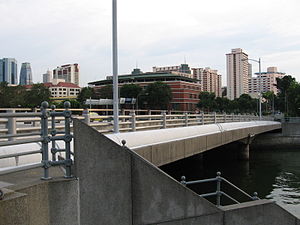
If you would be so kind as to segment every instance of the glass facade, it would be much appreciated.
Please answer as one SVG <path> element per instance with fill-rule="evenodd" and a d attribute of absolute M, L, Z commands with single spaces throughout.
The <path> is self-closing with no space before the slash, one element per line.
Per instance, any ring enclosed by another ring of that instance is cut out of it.
<path fill-rule="evenodd" d="M 27 85 L 32 84 L 32 72 L 31 68 L 30 63 L 22 63 L 22 65 L 20 73 L 20 83 L 18 84 L 23 85 Z"/>
<path fill-rule="evenodd" d="M 0 59 L 0 82 L 6 82 L 9 84 L 17 84 L 17 61 L 13 58 L 2 58 L 4 59 Z"/>

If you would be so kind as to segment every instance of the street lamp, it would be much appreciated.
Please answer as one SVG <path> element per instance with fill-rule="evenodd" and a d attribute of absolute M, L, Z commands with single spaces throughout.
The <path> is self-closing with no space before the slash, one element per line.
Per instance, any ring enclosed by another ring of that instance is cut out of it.
<path fill-rule="evenodd" d="M 118 60 L 117 31 L 117 0 L 112 0 L 112 37 L 113 41 L 112 45 L 113 49 L 112 48 L 113 54 L 113 109 L 114 127 L 114 133 L 118 133 L 119 131 L 119 105 L 118 86 Z"/>
<path fill-rule="evenodd" d="M 260 60 L 251 59 L 247 58 L 249 59 L 242 59 L 242 61 L 253 61 L 259 64 L 259 94 L 258 92 L 259 100 L 259 120 L 263 119 L 262 118 L 262 112 L 261 99 L 262 95 L 261 90 L 261 58 L 258 59 Z"/>

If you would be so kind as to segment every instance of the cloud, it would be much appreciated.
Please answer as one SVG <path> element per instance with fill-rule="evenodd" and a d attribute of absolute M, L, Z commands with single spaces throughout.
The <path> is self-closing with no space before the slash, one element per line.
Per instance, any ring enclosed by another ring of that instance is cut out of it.
<path fill-rule="evenodd" d="M 297 67 L 299 56 L 300 21 L 297 16 L 300 5 L 299 0 L 254 0 L 250 1 L 230 0 L 212 0 L 208 1 L 190 0 L 183 1 L 175 0 L 130 0 L 122 1 L 118 0 L 118 11 L 119 69 L 120 73 L 129 73 L 137 62 L 143 71 L 151 70 L 152 66 L 159 65 L 172 65 L 182 63 L 185 56 L 190 64 L 196 67 L 202 67 L 209 66 L 220 71 L 223 75 L 225 81 L 225 56 L 232 48 L 241 47 L 253 58 L 261 57 L 266 64 L 276 66 L 285 71 L 300 78 Z M 0 0 L 1 28 L 1 57 L 15 57 L 19 62 L 28 61 L 32 63 L 35 81 L 41 81 L 41 74 L 49 68 L 51 69 L 59 65 L 67 63 L 79 63 L 81 67 L 81 84 L 85 86 L 87 82 L 98 79 L 104 79 L 106 75 L 111 74 L 111 1 L 91 0 L 87 1 L 69 0 Z"/>

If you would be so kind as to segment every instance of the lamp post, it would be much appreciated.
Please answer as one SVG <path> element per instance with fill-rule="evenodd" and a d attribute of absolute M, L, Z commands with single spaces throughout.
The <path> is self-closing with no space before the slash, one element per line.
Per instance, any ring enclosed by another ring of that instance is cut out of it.
<path fill-rule="evenodd" d="M 119 108 L 118 89 L 118 60 L 117 31 L 117 0 L 112 0 L 112 37 L 113 41 L 112 45 L 113 57 L 113 109 L 114 129 L 114 133 L 118 133 L 119 131 Z"/>
<path fill-rule="evenodd" d="M 259 97 L 259 120 L 263 119 L 262 118 L 262 112 L 261 97 L 262 96 L 261 89 L 261 58 L 257 59 L 259 60 L 251 59 L 247 58 L 249 59 L 242 59 L 242 61 L 253 61 L 259 64 L 259 88 L 258 92 L 259 91 L 258 95 Z"/>

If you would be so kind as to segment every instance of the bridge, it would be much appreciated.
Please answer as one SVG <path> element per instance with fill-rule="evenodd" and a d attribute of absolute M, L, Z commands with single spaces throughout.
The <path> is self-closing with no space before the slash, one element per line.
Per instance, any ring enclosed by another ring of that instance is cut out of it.
<path fill-rule="evenodd" d="M 190 117 L 185 114 L 177 116 L 173 115 L 173 126 L 178 128 L 166 128 L 171 124 L 166 115 L 155 115 L 156 119 L 146 117 L 137 122 L 134 114 L 121 119 L 125 129 L 129 129 L 133 132 L 114 134 L 103 134 L 90 126 L 86 118 L 72 118 L 67 104 L 65 110 L 60 112 L 48 110 L 45 103 L 41 111 L 35 114 L 25 113 L 17 115 L 6 114 L 7 123 L 12 123 L 11 118 L 19 118 L 19 123 L 24 117 L 37 116 L 41 121 L 34 121 L 41 127 L 34 126 L 37 132 L 20 132 L 2 135 L 1 149 L 11 147 L 40 143 L 40 151 L 18 152 L 11 154 L 2 154 L 0 160 L 9 158 L 28 157 L 28 155 L 41 155 L 42 160 L 27 167 L 23 165 L 16 166 L 0 173 L 0 188 L 4 194 L 0 198 L 0 224 L 46 225 L 51 224 L 69 225 L 120 224 L 149 225 L 186 224 L 229 225 L 272 224 L 276 225 L 285 224 L 298 225 L 300 221 L 274 203 L 266 200 L 260 200 L 227 206 L 215 206 L 189 189 L 179 182 L 168 176 L 146 159 L 150 159 L 158 165 L 199 153 L 224 144 L 240 141 L 247 145 L 253 136 L 272 130 L 280 128 L 280 123 L 269 121 L 250 121 L 249 117 L 237 115 L 231 117 L 222 115 L 225 123 L 219 123 L 217 113 L 209 116 L 212 124 L 205 124 L 204 115 L 194 115 Z M 160 158 L 154 154 L 168 145 L 172 146 L 160 154 L 167 156 Z M 103 121 L 93 121 L 92 125 L 112 122 Z M 173 157 L 170 153 L 171 148 L 178 152 Z M 215 194 L 220 197 L 223 193 L 218 188 Z M 222 178 L 218 177 L 213 180 L 220 182 Z M 152 130 L 154 125 L 162 129 Z M 194 123 L 199 123 L 202 125 L 190 124 L 189 119 Z M 63 123 L 55 123 L 56 120 L 63 120 Z M 179 141 L 183 148 L 177 147 Z M 137 127 L 144 131 L 137 132 Z M 248 121 L 242 122 L 242 118 Z M 13 127 L 8 129 L 14 131 Z"/>

